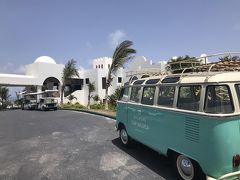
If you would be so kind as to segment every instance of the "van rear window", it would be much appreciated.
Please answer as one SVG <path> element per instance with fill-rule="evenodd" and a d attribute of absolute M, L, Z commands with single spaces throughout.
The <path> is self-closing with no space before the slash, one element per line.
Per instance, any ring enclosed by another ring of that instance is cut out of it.
<path fill-rule="evenodd" d="M 218 114 L 223 114 L 232 113 L 234 110 L 231 96 L 229 88 L 227 85 L 208 85 L 207 88 L 205 100 L 205 106 L 204 108 L 205 112 L 209 113 Z"/>

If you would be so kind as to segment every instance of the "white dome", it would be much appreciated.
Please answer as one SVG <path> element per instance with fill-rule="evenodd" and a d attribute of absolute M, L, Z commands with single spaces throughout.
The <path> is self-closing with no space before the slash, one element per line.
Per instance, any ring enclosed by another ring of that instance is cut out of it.
<path fill-rule="evenodd" d="M 40 62 L 38 63 L 43 63 L 56 64 L 55 60 L 48 56 L 40 56 L 42 57 L 38 57 L 34 62 L 35 63 Z"/>

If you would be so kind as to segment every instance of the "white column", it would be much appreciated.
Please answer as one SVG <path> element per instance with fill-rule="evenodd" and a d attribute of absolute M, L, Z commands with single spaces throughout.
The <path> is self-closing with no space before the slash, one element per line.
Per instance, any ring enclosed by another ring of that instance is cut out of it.
<path fill-rule="evenodd" d="M 42 90 L 42 86 L 37 86 L 37 92 L 41 92 Z"/>

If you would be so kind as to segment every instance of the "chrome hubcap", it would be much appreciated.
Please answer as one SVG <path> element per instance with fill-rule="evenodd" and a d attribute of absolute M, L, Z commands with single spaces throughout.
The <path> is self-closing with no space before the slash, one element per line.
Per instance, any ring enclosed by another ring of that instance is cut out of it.
<path fill-rule="evenodd" d="M 180 155 L 179 157 L 178 155 L 177 162 L 177 168 L 180 175 L 183 179 L 187 180 L 191 180 L 194 176 L 194 170 L 191 160 L 186 157 L 182 155 Z"/>
<path fill-rule="evenodd" d="M 128 136 L 126 130 L 124 129 L 122 129 L 120 133 L 122 142 L 125 144 L 127 144 L 128 140 Z"/>

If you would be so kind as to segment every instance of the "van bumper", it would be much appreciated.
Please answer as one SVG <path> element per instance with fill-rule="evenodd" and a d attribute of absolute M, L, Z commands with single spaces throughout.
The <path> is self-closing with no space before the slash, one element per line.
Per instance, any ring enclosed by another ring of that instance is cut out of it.
<path fill-rule="evenodd" d="M 209 180 L 240 180 L 240 171 L 236 171 L 236 172 L 226 174 L 222 176 L 217 179 L 207 176 L 206 179 Z"/>

